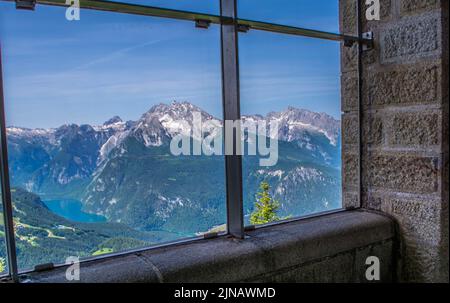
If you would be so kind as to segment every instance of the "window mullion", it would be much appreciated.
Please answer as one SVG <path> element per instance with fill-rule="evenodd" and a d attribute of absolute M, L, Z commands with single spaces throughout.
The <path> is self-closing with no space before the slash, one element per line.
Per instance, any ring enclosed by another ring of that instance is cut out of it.
<path fill-rule="evenodd" d="M 221 16 L 234 21 L 232 22 L 222 22 L 221 27 L 222 70 L 223 109 L 224 123 L 225 127 L 225 121 L 235 121 L 240 120 L 239 77 L 238 52 L 238 42 L 236 16 L 236 0 L 221 0 Z M 240 150 L 240 128 L 233 132 L 233 155 L 225 155 L 226 177 L 227 205 L 227 223 L 228 233 L 239 238 L 244 238 L 243 207 L 242 172 L 242 158 L 239 152 L 235 152 Z M 227 139 L 227 129 L 224 127 L 225 137 Z M 231 143 L 225 140 L 225 144 Z"/>

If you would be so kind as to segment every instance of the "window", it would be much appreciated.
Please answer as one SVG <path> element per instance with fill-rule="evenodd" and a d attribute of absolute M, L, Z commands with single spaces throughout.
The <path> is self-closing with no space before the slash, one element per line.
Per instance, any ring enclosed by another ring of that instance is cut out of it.
<path fill-rule="evenodd" d="M 275 8 L 271 1 L 239 0 L 236 14 L 236 2 L 231 0 L 90 2 L 90 10 L 82 8 L 79 21 L 67 22 L 66 9 L 58 6 L 59 1 L 48 0 L 35 11 L 19 10 L 9 3 L 0 2 L 0 36 L 2 51 L 4 103 L 7 145 L 9 171 L 3 166 L 2 172 L 9 172 L 12 209 L 15 237 L 8 247 L 16 247 L 18 271 L 25 271 L 44 263 L 64 263 L 69 256 L 85 259 L 225 233 L 243 238 L 245 226 L 276 222 L 285 219 L 295 219 L 341 208 L 341 169 L 339 65 L 340 41 L 364 43 L 356 37 L 337 35 L 338 1 L 328 1 L 326 7 L 304 1 L 285 1 Z M 6 259 L 3 225 L 4 213 L 0 227 L 0 258 Z M 269 217 L 256 220 L 258 209 Z"/>
<path fill-rule="evenodd" d="M 266 166 L 262 165 L 261 160 L 266 157 L 245 155 L 243 161 L 244 212 L 247 224 L 268 223 L 276 219 L 293 218 L 341 208 L 340 105 L 340 66 L 339 43 L 310 38 L 296 37 L 256 31 L 250 31 L 239 35 L 240 64 L 241 108 L 244 120 L 259 120 L 268 121 L 268 128 L 272 121 L 277 122 L 278 148 L 277 161 Z M 258 205 L 262 203 L 260 194 L 264 191 L 260 188 L 265 181 L 270 186 L 268 192 L 278 206 L 273 217 L 258 218 Z"/>
<path fill-rule="evenodd" d="M 19 268 L 25 270 L 44 263 L 62 264 L 70 255 L 82 258 L 134 249 L 196 236 L 226 223 L 224 156 L 208 156 L 172 155 L 170 148 L 171 139 L 176 135 L 180 123 L 186 120 L 191 127 L 194 115 L 199 114 L 203 123 L 222 120 L 220 54 L 220 27 L 214 24 L 207 30 L 198 30 L 193 24 L 175 20 L 83 10 L 80 23 L 69 23 L 64 18 L 64 9 L 44 6 L 32 13 L 7 7 L 8 12 L 2 15 L 2 36 L 5 84 L 5 104 L 12 198 L 15 209 L 16 241 Z M 20 48 L 28 43 L 29 49 Z M 21 89 L 26 82 L 27 90 Z"/>

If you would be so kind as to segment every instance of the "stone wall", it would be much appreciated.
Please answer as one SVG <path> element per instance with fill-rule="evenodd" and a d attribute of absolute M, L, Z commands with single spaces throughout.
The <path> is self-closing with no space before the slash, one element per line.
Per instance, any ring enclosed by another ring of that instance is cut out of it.
<path fill-rule="evenodd" d="M 362 106 L 362 201 L 358 199 L 358 99 L 357 46 L 343 47 L 341 52 L 342 72 L 343 173 L 344 206 L 359 206 L 384 212 L 392 216 L 398 221 L 402 247 L 399 252 L 400 264 L 399 271 L 400 281 L 433 282 L 448 281 L 448 209 L 449 197 L 448 154 L 449 150 L 448 129 L 448 0 L 380 0 L 381 10 L 381 21 L 365 21 L 365 1 L 361 1 L 363 31 L 373 31 L 375 47 L 363 53 Z M 349 34 L 357 34 L 356 0 L 340 0 L 341 32 Z"/>

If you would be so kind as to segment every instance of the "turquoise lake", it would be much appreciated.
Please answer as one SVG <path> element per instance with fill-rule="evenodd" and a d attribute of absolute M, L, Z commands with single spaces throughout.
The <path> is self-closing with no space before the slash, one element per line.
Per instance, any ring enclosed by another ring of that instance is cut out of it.
<path fill-rule="evenodd" d="M 53 212 L 58 215 L 72 221 L 86 223 L 105 222 L 106 218 L 100 215 L 88 213 L 82 211 L 82 204 L 80 201 L 67 199 L 68 200 L 47 200 L 43 201 L 48 208 Z"/>

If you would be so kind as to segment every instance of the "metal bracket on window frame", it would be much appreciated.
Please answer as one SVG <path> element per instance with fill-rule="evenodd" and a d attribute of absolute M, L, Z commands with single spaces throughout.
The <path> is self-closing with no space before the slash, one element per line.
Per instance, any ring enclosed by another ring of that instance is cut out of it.
<path fill-rule="evenodd" d="M 357 48 L 357 95 L 358 105 L 357 104 L 358 121 L 358 169 L 357 173 L 358 177 L 358 202 L 356 208 L 362 208 L 363 192 L 363 183 L 362 179 L 363 171 L 362 167 L 363 141 L 363 109 L 362 105 L 363 93 L 363 83 L 362 85 L 364 71 L 363 70 L 363 62 L 362 58 L 365 45 L 363 37 L 365 36 L 373 38 L 373 34 L 363 33 L 363 26 L 362 5 L 361 1 L 356 1 L 357 29 L 357 35 L 360 42 Z"/>
<path fill-rule="evenodd" d="M 238 24 L 237 27 L 237 31 L 242 33 L 246 33 L 250 30 L 250 26 L 248 25 L 242 24 Z"/>
<path fill-rule="evenodd" d="M 354 45 L 355 41 L 356 40 L 350 39 L 344 39 L 343 43 L 345 47 L 351 48 Z"/>
<path fill-rule="evenodd" d="M 362 49 L 363 51 L 367 51 L 373 49 L 373 32 L 371 31 L 363 33 L 362 34 L 361 36 L 364 42 L 362 44 Z"/>
<path fill-rule="evenodd" d="M 245 226 L 244 231 L 247 232 L 253 231 L 256 230 L 256 226 L 254 225 L 247 225 L 249 226 Z"/>
<path fill-rule="evenodd" d="M 208 233 L 205 233 L 203 236 L 204 239 L 211 239 L 219 237 L 219 233 L 217 232 L 212 232 Z"/>
<path fill-rule="evenodd" d="M 34 12 L 36 4 L 36 0 L 15 0 L 16 4 L 16 9 L 29 10 L 33 10 Z"/>
<path fill-rule="evenodd" d="M 35 272 L 40 272 L 47 271 L 51 270 L 55 268 L 54 263 L 43 263 L 45 264 L 40 264 L 35 266 L 34 269 Z"/>
<path fill-rule="evenodd" d="M 195 26 L 196 28 L 207 29 L 210 27 L 211 22 L 210 20 L 206 20 L 198 19 L 196 20 L 195 21 Z"/>
<path fill-rule="evenodd" d="M 373 47 L 373 32 L 369 31 L 371 32 L 368 32 L 362 33 L 360 42 L 362 45 L 362 50 L 365 51 L 371 50 Z M 347 47 L 351 48 L 358 41 L 356 40 L 352 37 L 345 37 L 343 40 L 344 46 Z"/>

